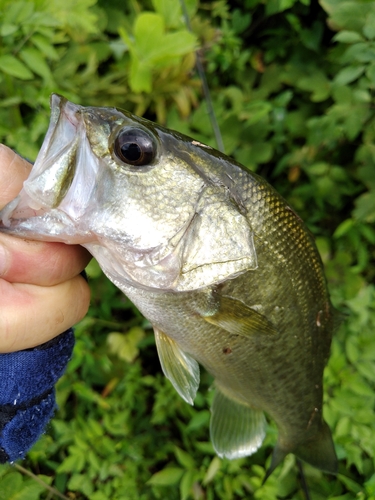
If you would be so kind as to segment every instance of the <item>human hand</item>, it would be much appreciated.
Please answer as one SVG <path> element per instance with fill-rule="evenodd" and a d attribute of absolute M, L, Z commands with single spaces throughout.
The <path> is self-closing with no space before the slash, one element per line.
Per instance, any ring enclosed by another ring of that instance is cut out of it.
<path fill-rule="evenodd" d="M 22 350 L 42 344 L 62 333 L 77 322 L 86 314 L 89 303 L 90 294 L 88 285 L 80 273 L 90 260 L 90 255 L 83 247 L 67 245 L 60 243 L 51 243 L 23 240 L 0 232 L 0 352 L 4 353 Z M 32 166 L 5 146 L 0 145 L 0 210 L 18 194 Z"/>

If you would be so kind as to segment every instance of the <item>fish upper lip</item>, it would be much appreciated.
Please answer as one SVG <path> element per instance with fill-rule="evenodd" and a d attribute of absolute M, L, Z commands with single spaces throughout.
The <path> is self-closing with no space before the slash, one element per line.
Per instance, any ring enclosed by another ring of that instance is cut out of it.
<path fill-rule="evenodd" d="M 53 93 L 50 98 L 51 117 L 48 129 L 44 140 L 36 161 L 43 162 L 47 153 L 50 149 L 51 144 L 53 141 L 56 130 L 61 119 L 63 113 L 76 132 L 81 120 L 76 115 L 80 116 L 81 106 L 72 103 L 59 94 Z"/>
<path fill-rule="evenodd" d="M 74 104 L 58 94 L 51 94 L 51 109 L 53 112 L 54 108 L 59 108 L 60 113 L 64 114 L 68 121 L 77 129 L 82 121 L 77 118 L 77 114 L 80 114 L 81 110 L 81 106 Z"/>

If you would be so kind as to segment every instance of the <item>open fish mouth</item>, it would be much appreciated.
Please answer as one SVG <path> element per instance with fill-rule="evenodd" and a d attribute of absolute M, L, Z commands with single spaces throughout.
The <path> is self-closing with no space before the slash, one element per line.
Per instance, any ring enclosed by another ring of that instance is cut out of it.
<path fill-rule="evenodd" d="M 83 155 L 94 157 L 88 150 L 85 125 L 81 112 L 81 107 L 54 93 L 51 97 L 51 114 L 50 123 L 43 143 L 29 177 L 24 183 L 22 190 L 16 198 L 6 205 L 0 213 L 0 230 L 19 236 L 50 241 L 61 241 L 74 244 L 92 241 L 96 238 L 87 231 L 82 232 L 77 230 L 79 226 L 78 221 L 83 212 L 84 202 L 82 182 L 86 190 L 90 187 L 89 175 L 84 179 L 77 172 L 77 165 Z M 75 193 L 65 199 L 72 189 Z"/>
<path fill-rule="evenodd" d="M 49 208 L 56 208 L 61 202 L 71 186 L 75 173 L 80 139 L 85 133 L 84 124 L 80 114 L 81 107 L 70 102 L 58 95 L 54 94 L 51 97 L 51 115 L 50 124 L 45 139 L 30 176 L 24 184 L 24 189 L 27 195 L 42 207 Z"/>

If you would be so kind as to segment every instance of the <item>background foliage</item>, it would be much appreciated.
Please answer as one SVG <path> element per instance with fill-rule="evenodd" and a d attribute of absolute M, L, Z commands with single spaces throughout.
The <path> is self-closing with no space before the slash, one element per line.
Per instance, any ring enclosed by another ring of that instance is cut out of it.
<path fill-rule="evenodd" d="M 0 139 L 30 159 L 34 160 L 49 122 L 49 95 L 53 90 L 82 105 L 114 105 L 138 113 L 215 146 L 199 80 L 194 69 L 197 48 L 204 65 L 227 153 L 267 178 L 298 211 L 316 237 L 325 265 L 333 302 L 348 317 L 333 340 L 331 359 L 325 373 L 325 417 L 333 430 L 341 469 L 336 479 L 307 466 L 305 471 L 312 499 L 375 499 L 375 263 L 375 111 L 373 103 L 375 84 L 375 0 L 222 0 L 210 1 L 186 0 L 193 33 L 187 29 L 178 0 L 49 0 L 0 0 Z M 161 374 L 150 325 L 103 276 L 95 261 L 89 265 L 93 295 L 90 313 L 77 327 L 77 346 L 67 372 L 58 385 L 59 410 L 46 433 L 29 454 L 23 465 L 36 476 L 32 479 L 9 465 L 0 466 L 0 500 L 57 498 L 36 480 L 42 480 L 71 499 L 184 499 L 304 499 L 293 455 L 288 457 L 265 484 L 261 485 L 277 433 L 271 421 L 264 446 L 252 457 L 231 462 L 215 457 L 208 436 L 210 376 L 204 374 L 194 408 L 183 402 Z"/>

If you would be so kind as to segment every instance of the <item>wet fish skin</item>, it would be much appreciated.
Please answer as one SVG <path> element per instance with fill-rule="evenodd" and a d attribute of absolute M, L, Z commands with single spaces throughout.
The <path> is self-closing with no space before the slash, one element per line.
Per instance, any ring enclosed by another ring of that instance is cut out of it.
<path fill-rule="evenodd" d="M 8 231 L 26 237 L 83 244 L 91 251 L 108 277 L 126 294 L 154 326 L 159 354 L 164 372 L 185 400 L 192 403 L 199 383 L 198 361 L 214 376 L 216 389 L 211 425 L 213 444 L 219 455 L 234 458 L 251 454 L 261 445 L 265 432 L 264 412 L 276 421 L 279 436 L 269 474 L 290 451 L 313 465 L 329 472 L 336 472 L 337 462 L 330 432 L 322 417 L 322 378 L 336 321 L 326 286 L 322 264 L 312 236 L 303 223 L 283 199 L 265 180 L 213 149 L 189 138 L 122 111 L 108 108 L 83 108 L 53 96 L 51 124 L 35 166 L 18 199 L 3 210 L 2 216 Z M 130 165 L 118 158 L 118 138 L 124 127 L 147 135 L 153 155 L 149 163 L 140 166 Z"/>
<path fill-rule="evenodd" d="M 215 377 L 215 385 L 228 398 L 263 410 L 276 421 L 279 432 L 275 468 L 288 452 L 292 452 L 309 463 L 329 472 L 336 472 L 336 460 L 329 430 L 322 418 L 322 374 L 329 355 L 330 343 L 336 320 L 327 292 L 320 259 L 311 236 L 300 220 L 275 192 L 267 193 L 269 186 L 258 177 L 259 185 L 252 180 L 249 199 L 259 199 L 255 205 L 256 220 L 249 220 L 254 230 L 258 261 L 258 268 L 204 290 L 175 294 L 148 291 L 140 294 L 135 286 L 122 286 L 123 291 L 152 323 L 177 341 L 183 352 L 189 353 Z M 242 335 L 226 331 L 202 319 L 213 310 L 212 295 L 229 298 L 257 310 L 274 325 L 276 332 Z M 310 450 L 312 443 L 318 443 L 322 450 Z M 188 331 L 190 335 L 182 335 L 180 331 Z M 275 223 L 280 227 L 272 230 Z M 303 450 L 307 446 L 307 456 Z"/>

